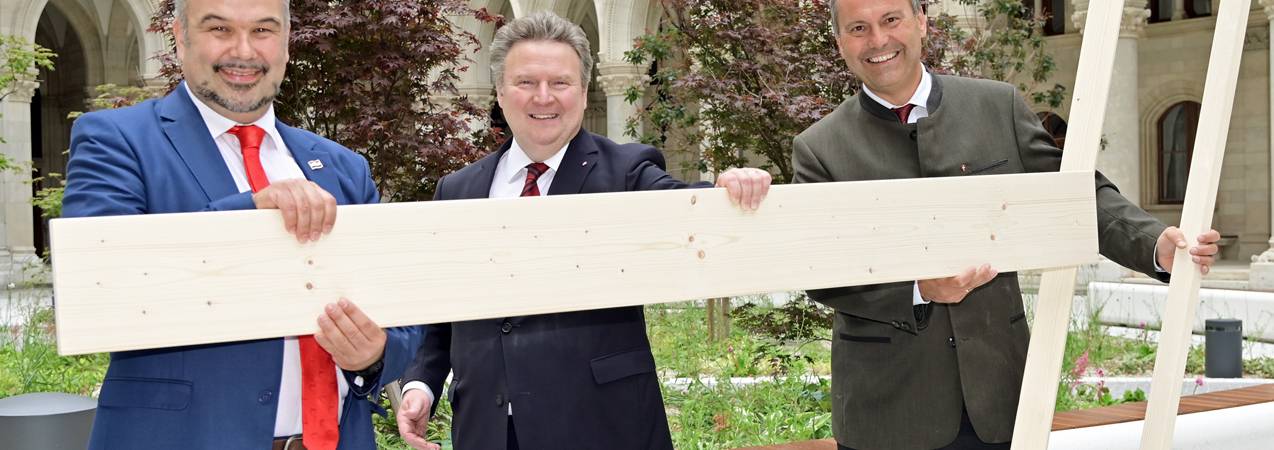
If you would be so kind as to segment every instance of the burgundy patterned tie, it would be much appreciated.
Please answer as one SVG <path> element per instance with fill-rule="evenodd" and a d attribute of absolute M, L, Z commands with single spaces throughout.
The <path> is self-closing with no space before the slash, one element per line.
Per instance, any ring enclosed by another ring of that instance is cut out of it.
<path fill-rule="evenodd" d="M 903 106 L 896 108 L 891 109 L 898 117 L 901 123 L 906 124 L 911 112 L 915 105 L 910 103 Z"/>
<path fill-rule="evenodd" d="M 537 196 L 541 196 L 537 182 L 538 178 L 548 171 L 549 166 L 541 162 L 537 162 L 526 165 L 527 171 L 526 180 L 520 197 Z"/>

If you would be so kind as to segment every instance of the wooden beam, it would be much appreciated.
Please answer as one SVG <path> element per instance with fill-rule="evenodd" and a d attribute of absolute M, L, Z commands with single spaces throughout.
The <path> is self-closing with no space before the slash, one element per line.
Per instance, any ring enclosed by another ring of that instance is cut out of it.
<path fill-rule="evenodd" d="M 1017 411 L 1012 449 L 1043 449 L 1047 447 L 1056 399 L 1056 393 L 1069 324 L 1077 269 L 1072 267 L 1047 271 L 1042 275 L 1032 324 L 1031 337 Z M 1063 155 L 1061 171 L 1091 171 L 1095 168 L 1101 137 L 1123 10 L 1124 0 L 1089 2 L 1077 71 L 1076 84 L 1071 103 L 1069 130 Z"/>
<path fill-rule="evenodd" d="M 1187 240 L 1193 245 L 1196 236 L 1210 229 L 1213 215 L 1239 72 L 1250 4 L 1250 0 L 1228 0 L 1221 3 L 1209 63 L 1180 226 Z M 1192 326 L 1198 304 L 1199 287 L 1202 276 L 1186 250 L 1178 249 L 1175 255 L 1175 268 L 1169 287 L 1169 293 L 1157 352 L 1141 446 L 1143 450 L 1167 449 L 1171 447 L 1180 394 L 1180 380 L 1184 372 Z"/>
<path fill-rule="evenodd" d="M 356 302 L 383 327 L 591 309 L 788 290 L 819 288 L 950 276 L 975 263 L 989 262 L 1002 271 L 1070 266 L 1097 261 L 1095 202 L 1091 171 L 774 186 L 759 212 L 746 213 L 730 205 L 723 189 L 712 189 L 350 206 L 341 207 L 335 230 L 319 242 L 301 245 L 284 232 L 279 214 L 270 210 L 57 219 L 51 225 L 59 352 L 66 354 L 179 346 L 313 333 L 322 305 L 344 296 Z"/>

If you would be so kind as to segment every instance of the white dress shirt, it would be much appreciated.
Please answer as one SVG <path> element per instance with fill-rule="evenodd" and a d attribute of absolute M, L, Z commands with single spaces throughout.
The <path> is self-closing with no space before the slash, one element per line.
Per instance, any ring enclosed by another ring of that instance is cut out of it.
<path fill-rule="evenodd" d="M 282 372 L 278 394 L 279 401 L 274 428 L 274 436 L 280 437 L 302 434 L 301 399 L 301 373 L 299 345 L 297 337 L 286 337 L 284 343 Z M 227 132 L 233 127 L 240 124 L 217 113 L 204 103 L 190 91 L 189 87 L 183 84 L 214 140 L 239 192 L 251 192 L 237 135 Z M 275 126 L 276 120 L 272 104 L 264 116 L 251 124 L 259 127 L 266 132 L 260 147 L 260 159 L 268 179 L 273 182 L 289 179 L 301 179 L 305 177 Z M 348 387 L 340 369 L 334 365 L 338 387 L 338 419 Z"/>
<path fill-rule="evenodd" d="M 525 152 L 520 146 L 515 137 L 510 149 L 503 154 L 497 164 L 489 191 L 488 198 L 505 198 L 520 197 L 524 187 L 528 170 L 526 166 L 535 162 Z M 549 168 L 535 180 L 541 195 L 547 195 L 567 149 L 569 143 L 543 162 Z M 412 381 L 405 384 L 403 388 L 404 394 L 410 390 L 417 389 L 422 390 L 426 393 L 431 404 L 436 397 L 430 388 L 424 383 L 420 381 Z M 512 416 L 512 402 L 508 403 L 508 414 Z"/>

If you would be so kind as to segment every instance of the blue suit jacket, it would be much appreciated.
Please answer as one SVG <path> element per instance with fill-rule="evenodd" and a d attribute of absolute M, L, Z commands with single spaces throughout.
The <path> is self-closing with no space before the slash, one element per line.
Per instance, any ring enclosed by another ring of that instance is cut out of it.
<path fill-rule="evenodd" d="M 282 338 L 241 342 L 113 353 L 101 392 L 89 449 L 268 449 L 273 436 L 284 347 Z M 239 192 L 224 161 L 186 90 L 180 87 L 166 97 L 126 108 L 89 113 L 79 118 L 73 126 L 63 211 L 65 217 L 74 217 L 253 209 L 251 194 Z M 339 204 L 376 203 L 380 199 L 365 160 L 354 152 L 314 134 L 278 123 L 277 129 L 307 178 L 333 195 Z M 375 449 L 370 413 L 377 408 L 369 401 L 383 384 L 399 377 L 420 342 L 419 327 L 389 329 L 381 377 L 358 388 L 347 373 L 350 389 L 342 408 L 340 449 Z M 318 159 L 324 164 L 320 170 L 311 169 L 307 162 Z"/>

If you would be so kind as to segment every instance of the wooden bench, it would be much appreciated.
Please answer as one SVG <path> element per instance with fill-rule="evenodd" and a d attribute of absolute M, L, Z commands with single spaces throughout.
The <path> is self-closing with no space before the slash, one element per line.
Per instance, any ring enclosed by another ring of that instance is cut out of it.
<path fill-rule="evenodd" d="M 1269 402 L 1274 402 L 1274 383 L 1250 387 L 1181 397 L 1177 415 L 1183 415 Z M 1056 413 L 1052 423 L 1052 431 L 1058 431 L 1145 420 L 1146 401 L 1104 407 Z M 831 439 L 822 439 L 753 447 L 738 450 L 836 450 L 836 442 Z"/>

